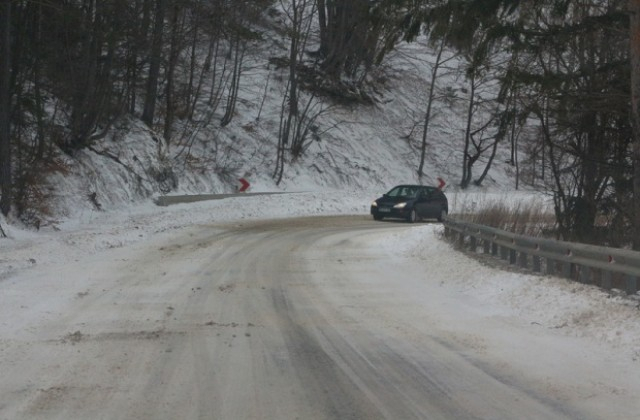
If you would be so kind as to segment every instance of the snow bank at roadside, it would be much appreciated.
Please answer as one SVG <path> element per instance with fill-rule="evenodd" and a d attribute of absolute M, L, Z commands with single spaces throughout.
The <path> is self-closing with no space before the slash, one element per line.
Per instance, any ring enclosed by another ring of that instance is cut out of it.
<path fill-rule="evenodd" d="M 440 261 L 450 261 L 451 257 L 443 258 L 439 256 L 451 251 L 452 245 L 437 239 L 442 233 L 442 225 L 430 224 L 416 227 L 408 231 L 386 234 L 381 245 L 398 258 L 408 257 L 429 260 L 426 269 L 446 269 L 450 274 L 448 285 L 463 293 L 471 295 L 483 302 L 487 311 L 496 316 L 502 316 L 545 329 L 552 329 L 567 336 L 592 338 L 620 352 L 621 361 L 628 360 L 640 363 L 640 295 L 628 296 L 620 291 L 606 291 L 594 286 L 582 284 L 558 277 L 509 271 L 489 266 L 460 251 L 455 258 L 460 263 L 447 267 L 436 267 Z"/>

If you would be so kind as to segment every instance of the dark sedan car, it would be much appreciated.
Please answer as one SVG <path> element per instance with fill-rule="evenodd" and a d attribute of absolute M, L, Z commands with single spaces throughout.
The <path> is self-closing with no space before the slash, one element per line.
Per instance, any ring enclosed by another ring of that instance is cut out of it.
<path fill-rule="evenodd" d="M 411 185 L 400 185 L 393 188 L 381 197 L 372 202 L 371 207 L 371 213 L 376 221 L 385 218 L 397 218 L 404 219 L 411 223 L 423 219 L 436 219 L 440 222 L 448 213 L 448 201 L 445 195 L 440 189 L 431 186 Z"/>

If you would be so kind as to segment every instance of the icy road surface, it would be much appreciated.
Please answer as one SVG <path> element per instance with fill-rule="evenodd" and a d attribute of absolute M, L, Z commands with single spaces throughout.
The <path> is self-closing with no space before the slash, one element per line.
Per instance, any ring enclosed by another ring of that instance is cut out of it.
<path fill-rule="evenodd" d="M 148 241 L 95 254 L 72 263 L 37 266 L 19 278 L 2 280 L 2 322 L 4 334 L 0 339 L 0 419 L 394 419 L 633 419 L 640 413 L 638 366 L 582 338 L 563 336 L 558 329 L 547 328 L 523 318 L 505 317 L 489 308 L 460 282 L 460 264 L 475 265 L 480 277 L 493 271 L 457 252 L 439 239 L 440 225 L 369 221 L 368 217 L 339 216 L 205 225 L 167 232 Z M 414 228 L 431 237 L 432 250 L 417 255 L 401 240 Z M 396 254 L 398 249 L 407 249 L 406 256 Z"/>

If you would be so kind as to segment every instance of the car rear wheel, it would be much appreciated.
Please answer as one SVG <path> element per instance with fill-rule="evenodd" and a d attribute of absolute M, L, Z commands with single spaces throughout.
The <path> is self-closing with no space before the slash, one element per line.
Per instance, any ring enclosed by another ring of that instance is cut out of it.
<path fill-rule="evenodd" d="M 407 218 L 407 221 L 410 223 L 415 223 L 417 220 L 417 214 L 415 210 L 416 209 L 412 209 L 409 214 Z"/>
<path fill-rule="evenodd" d="M 442 209 L 437 219 L 440 222 L 442 222 L 445 217 L 446 217 L 448 213 L 446 209 Z"/>

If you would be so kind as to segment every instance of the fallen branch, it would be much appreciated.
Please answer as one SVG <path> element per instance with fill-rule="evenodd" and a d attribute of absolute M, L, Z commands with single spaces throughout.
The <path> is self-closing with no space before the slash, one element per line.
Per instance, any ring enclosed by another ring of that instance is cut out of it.
<path fill-rule="evenodd" d="M 0 226 L 0 237 L 6 238 L 7 236 L 1 225 Z"/>

